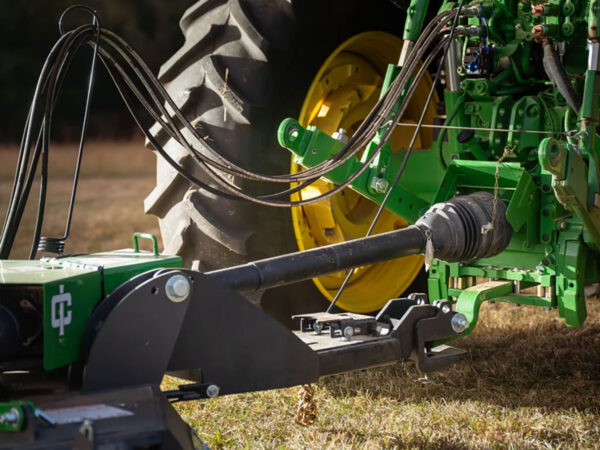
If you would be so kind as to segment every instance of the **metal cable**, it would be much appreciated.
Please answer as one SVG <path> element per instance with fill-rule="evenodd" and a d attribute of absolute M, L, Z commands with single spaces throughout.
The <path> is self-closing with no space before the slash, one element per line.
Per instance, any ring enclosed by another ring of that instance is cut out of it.
<path fill-rule="evenodd" d="M 265 205 L 282 207 L 299 206 L 320 201 L 334 195 L 345 188 L 363 173 L 381 150 L 394 128 L 385 124 L 401 96 L 406 93 L 391 123 L 398 124 L 418 82 L 441 47 L 439 42 L 432 51 L 432 46 L 454 11 L 446 11 L 440 14 L 425 27 L 404 67 L 361 124 L 346 146 L 337 154 L 313 167 L 294 174 L 264 175 L 239 167 L 210 146 L 183 114 L 137 53 L 121 38 L 101 26 L 96 13 L 89 7 L 75 5 L 64 11 L 59 21 L 60 38 L 53 47 L 41 71 L 25 125 L 12 191 L 0 241 L 0 258 L 8 257 L 22 217 L 40 158 L 42 162 L 40 190 L 36 223 L 30 257 L 35 257 L 38 241 L 43 241 L 42 249 L 57 248 L 51 239 L 40 237 L 44 214 L 48 173 L 49 139 L 54 106 L 67 70 L 79 48 L 88 44 L 94 47 L 75 173 L 63 241 L 68 237 L 87 126 L 97 58 L 106 67 L 134 120 L 160 155 L 187 180 L 216 195 L 231 199 L 242 199 Z M 287 199 L 290 194 L 297 192 L 356 156 L 382 128 L 386 129 L 382 142 L 376 147 L 373 153 L 348 180 L 326 193 L 310 199 L 295 201 Z M 155 121 L 172 137 L 188 150 L 204 173 L 215 183 L 217 188 L 203 182 L 173 160 L 144 126 L 133 106 L 136 99 Z M 283 183 L 295 182 L 300 184 L 282 191 L 257 197 L 247 193 L 225 177 L 223 173 L 256 181 Z M 63 25 L 64 17 L 73 9 L 83 9 L 93 15 L 93 23 L 65 32 Z M 195 148 L 184 136 L 180 126 L 190 132 L 207 155 Z M 35 145 L 32 150 L 32 134 L 38 123 L 40 127 Z M 419 67 L 420 61 L 429 53 L 425 63 Z M 40 109 L 41 101 L 45 96 L 45 107 Z M 407 88 L 411 79 L 414 84 Z"/>
<path fill-rule="evenodd" d="M 370 236 L 382 213 L 393 191 L 397 185 L 404 171 L 424 120 L 427 110 L 435 92 L 435 88 L 438 82 L 444 62 L 453 39 L 456 27 L 464 2 L 464 0 L 460 0 L 459 6 L 456 10 L 455 15 L 445 48 L 443 53 L 426 102 L 401 165 L 380 206 L 365 236 L 366 237 Z M 348 273 L 329 306 L 325 312 L 329 312 L 333 309 L 355 272 L 356 268 L 352 268 Z"/>

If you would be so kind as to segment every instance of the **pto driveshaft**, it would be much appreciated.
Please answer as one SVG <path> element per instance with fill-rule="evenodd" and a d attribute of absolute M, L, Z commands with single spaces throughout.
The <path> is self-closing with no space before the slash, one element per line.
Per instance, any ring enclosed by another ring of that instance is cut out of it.
<path fill-rule="evenodd" d="M 433 205 L 415 224 L 406 228 L 368 237 L 261 260 L 241 265 L 209 272 L 205 274 L 234 290 L 245 292 L 261 290 L 302 281 L 326 274 L 410 255 L 426 253 L 430 256 L 449 262 L 458 261 L 465 262 L 495 255 L 504 250 L 510 241 L 512 230 L 505 217 L 505 205 L 487 192 L 478 192 Z"/>

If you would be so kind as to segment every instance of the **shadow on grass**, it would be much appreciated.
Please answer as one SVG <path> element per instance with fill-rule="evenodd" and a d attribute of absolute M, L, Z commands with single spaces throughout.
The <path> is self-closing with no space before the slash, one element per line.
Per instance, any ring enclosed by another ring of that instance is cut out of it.
<path fill-rule="evenodd" d="M 555 312 L 545 312 L 531 308 L 517 308 L 510 305 L 489 305 L 487 313 L 483 314 L 477 332 L 454 345 L 468 350 L 468 357 L 446 370 L 429 375 L 426 383 L 411 362 L 380 369 L 345 375 L 323 380 L 323 386 L 332 396 L 352 396 L 360 393 L 407 403 L 454 400 L 482 402 L 508 408 L 529 407 L 584 411 L 590 413 L 600 413 L 600 313 L 600 303 L 589 302 L 587 307 L 591 310 L 586 324 L 580 329 L 566 327 Z"/>

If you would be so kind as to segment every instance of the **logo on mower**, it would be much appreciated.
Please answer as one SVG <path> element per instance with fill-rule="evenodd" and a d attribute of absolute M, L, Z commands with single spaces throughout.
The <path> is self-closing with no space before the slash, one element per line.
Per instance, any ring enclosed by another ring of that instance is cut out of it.
<path fill-rule="evenodd" d="M 71 306 L 72 302 L 72 298 L 70 293 L 64 293 L 64 285 L 59 285 L 59 294 L 53 296 L 51 302 L 51 324 L 52 328 L 59 328 L 59 336 L 64 336 L 64 328 L 71 323 L 72 315 L 71 310 L 65 311 L 66 307 L 64 306 Z"/>

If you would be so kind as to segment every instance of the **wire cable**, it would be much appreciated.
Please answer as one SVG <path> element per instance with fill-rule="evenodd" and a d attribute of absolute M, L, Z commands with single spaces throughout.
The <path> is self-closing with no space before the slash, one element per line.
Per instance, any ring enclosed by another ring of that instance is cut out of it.
<path fill-rule="evenodd" d="M 460 0 L 459 6 L 456 11 L 452 25 L 446 45 L 426 101 L 411 140 L 399 169 L 392 183 L 389 187 L 365 236 L 366 237 L 370 236 L 382 214 L 388 201 L 393 191 L 397 185 L 405 169 L 427 112 L 427 110 L 432 99 L 441 74 L 441 70 L 453 40 L 455 31 L 464 2 L 464 0 Z M 326 311 L 329 313 L 335 306 L 355 272 L 356 268 L 352 268 L 348 273 Z"/>
<path fill-rule="evenodd" d="M 97 61 L 100 60 L 107 70 L 132 117 L 156 151 L 185 179 L 208 192 L 228 199 L 245 200 L 264 205 L 280 207 L 302 206 L 324 200 L 343 190 L 360 176 L 377 156 L 400 120 L 412 96 L 419 81 L 442 47 L 444 39 L 436 43 L 443 29 L 456 10 L 448 10 L 437 15 L 424 29 L 405 64 L 346 145 L 338 153 L 316 165 L 294 174 L 266 175 L 242 168 L 211 146 L 209 136 L 203 129 L 191 124 L 141 58 L 127 42 L 101 25 L 96 12 L 90 7 L 74 5 L 65 10 L 59 20 L 60 37 L 50 52 L 40 73 L 24 129 L 11 196 L 0 239 L 0 258 L 7 258 L 18 230 L 40 160 L 41 164 L 40 188 L 37 215 L 30 257 L 34 258 L 38 248 L 61 253 L 64 248 L 64 240 L 68 237 L 79 176 L 92 96 Z M 49 145 L 53 112 L 64 78 L 78 50 L 88 44 L 93 51 L 78 152 L 65 230 L 63 238 L 41 238 L 47 190 Z M 298 192 L 352 159 L 381 131 L 384 136 L 367 160 L 361 163 L 349 178 L 326 193 L 309 199 L 291 200 L 288 195 Z M 172 138 L 181 144 L 190 154 L 207 181 L 197 178 L 190 169 L 173 160 L 144 124 L 136 105 L 140 106 Z M 269 194 L 256 196 L 239 187 L 234 178 L 241 178 L 253 181 L 298 184 L 287 189 Z M 66 32 L 63 25 L 66 15 L 77 8 L 92 14 L 93 22 Z M 37 128 L 37 138 L 33 146 L 33 134 Z"/>

